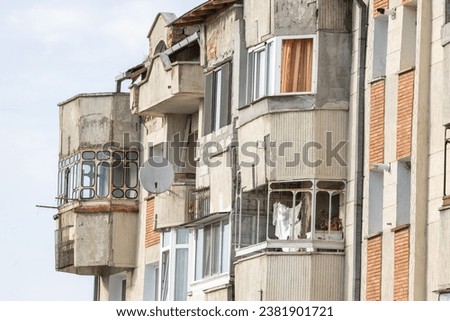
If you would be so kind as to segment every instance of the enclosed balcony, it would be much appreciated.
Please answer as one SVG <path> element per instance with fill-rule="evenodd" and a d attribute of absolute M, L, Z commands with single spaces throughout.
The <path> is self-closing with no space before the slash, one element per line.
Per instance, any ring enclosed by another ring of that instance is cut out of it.
<path fill-rule="evenodd" d="M 146 62 L 139 79 L 135 78 L 131 86 L 131 106 L 134 113 L 150 115 L 157 115 L 169 113 L 176 114 L 191 114 L 198 110 L 200 100 L 204 94 L 204 76 L 202 67 L 200 66 L 199 57 L 198 35 L 194 34 L 171 47 L 157 54 Z"/>
<path fill-rule="evenodd" d="M 66 272 L 86 275 L 103 274 L 111 274 L 126 270 L 136 266 L 136 255 L 138 223 L 138 186 L 139 150 L 137 142 L 139 134 L 138 119 L 129 111 L 129 95 L 118 93 L 103 93 L 101 94 L 84 94 L 76 96 L 60 104 L 60 148 L 58 168 L 58 188 L 57 192 L 58 212 L 54 218 L 56 223 L 55 240 L 55 252 L 56 270 Z"/>

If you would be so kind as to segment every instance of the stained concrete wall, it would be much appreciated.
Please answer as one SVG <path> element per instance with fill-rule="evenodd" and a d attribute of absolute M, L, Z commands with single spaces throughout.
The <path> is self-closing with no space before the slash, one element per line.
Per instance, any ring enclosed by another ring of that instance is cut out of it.
<path fill-rule="evenodd" d="M 59 104 L 60 110 L 60 159 L 75 153 L 81 149 L 99 149 L 111 142 L 117 142 L 122 147 L 126 148 L 135 144 L 139 141 L 139 125 L 138 117 L 130 113 L 129 108 L 129 94 L 123 93 L 101 93 L 97 94 L 82 94 L 74 97 Z"/>
<path fill-rule="evenodd" d="M 240 6 L 233 6 L 219 14 L 210 21 L 204 25 L 203 33 L 202 36 L 204 36 L 203 45 L 201 49 L 206 56 L 206 60 L 203 67 L 215 67 L 221 64 L 224 60 L 231 59 L 233 55 L 235 37 L 234 39 L 235 21 L 242 19 L 242 10 Z"/>
<path fill-rule="evenodd" d="M 246 36 L 247 47 L 251 47 L 260 43 L 273 36 L 296 35 L 302 35 L 315 34 L 317 29 L 316 8 L 316 3 L 314 2 L 291 0 L 244 0 L 244 17 L 246 24 L 245 36 Z"/>

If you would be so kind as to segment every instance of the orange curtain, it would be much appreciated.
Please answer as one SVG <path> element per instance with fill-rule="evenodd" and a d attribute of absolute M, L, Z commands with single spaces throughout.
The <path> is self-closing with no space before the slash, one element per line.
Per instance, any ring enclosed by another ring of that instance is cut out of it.
<path fill-rule="evenodd" d="M 283 40 L 282 45 L 281 77 L 281 84 L 280 88 L 282 93 L 297 92 L 312 92 L 312 66 L 313 44 L 313 39 L 301 39 Z"/>

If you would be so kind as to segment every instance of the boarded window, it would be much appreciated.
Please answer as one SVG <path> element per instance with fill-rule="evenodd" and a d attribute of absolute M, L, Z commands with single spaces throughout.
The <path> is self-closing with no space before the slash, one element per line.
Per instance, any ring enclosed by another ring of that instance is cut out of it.
<path fill-rule="evenodd" d="M 281 83 L 280 92 L 284 93 L 295 92 L 312 92 L 312 74 L 313 52 L 313 39 L 309 38 L 310 39 L 299 39 L 283 40 L 282 45 L 281 77 Z"/>

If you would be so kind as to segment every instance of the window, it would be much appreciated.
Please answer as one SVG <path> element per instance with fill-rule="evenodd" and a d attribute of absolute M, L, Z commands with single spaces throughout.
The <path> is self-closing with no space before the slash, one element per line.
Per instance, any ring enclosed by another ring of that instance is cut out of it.
<path fill-rule="evenodd" d="M 231 63 L 225 63 L 225 64 L 206 75 L 205 90 L 204 115 L 203 114 L 204 122 L 203 135 L 206 135 L 215 131 L 231 123 L 231 88 L 230 84 L 231 74 Z"/>
<path fill-rule="evenodd" d="M 265 43 L 250 50 L 248 55 L 247 90 L 247 103 L 248 103 L 268 95 L 272 95 L 290 93 L 309 93 L 314 92 L 315 83 L 314 74 L 315 70 L 314 65 L 314 36 L 308 36 L 306 37 L 276 37 L 270 40 Z"/>
<path fill-rule="evenodd" d="M 144 288 L 143 300 L 148 301 L 157 301 L 158 299 L 159 274 L 159 263 L 154 263 L 156 264 L 150 264 L 146 265 L 145 269 Z"/>
<path fill-rule="evenodd" d="M 446 0 L 445 9 L 445 17 L 446 19 L 445 18 L 446 23 L 450 22 L 450 0 Z"/>
<path fill-rule="evenodd" d="M 229 261 L 230 233 L 228 220 L 223 220 L 205 226 L 196 230 L 195 248 L 196 252 L 195 257 L 195 280 L 199 280 L 203 278 L 229 272 Z"/>
<path fill-rule="evenodd" d="M 122 272 L 117 274 L 109 276 L 109 301 L 126 301 L 126 279 L 127 277 L 126 272 Z"/>
<path fill-rule="evenodd" d="M 450 292 L 443 292 L 439 294 L 439 296 L 438 301 L 450 301 Z"/>
<path fill-rule="evenodd" d="M 388 28 L 388 20 L 385 16 L 381 16 L 374 20 L 374 32 L 373 57 L 372 78 L 375 79 L 386 75 L 386 64 L 387 50 Z"/>
<path fill-rule="evenodd" d="M 202 189 L 198 189 L 195 193 L 196 197 L 195 216 L 196 219 L 204 217 L 209 215 L 210 213 L 210 189 L 208 188 L 204 188 Z"/>
<path fill-rule="evenodd" d="M 138 164 L 139 154 L 135 151 L 121 152 L 123 151 L 116 151 L 112 152 L 108 151 L 85 151 L 80 154 L 73 155 L 59 162 L 58 187 L 58 205 L 62 205 L 70 201 L 80 199 L 105 198 L 110 197 L 135 199 L 138 195 Z"/>
<path fill-rule="evenodd" d="M 234 241 L 237 249 L 242 249 L 250 246 L 267 242 L 267 247 L 280 248 L 285 252 L 296 251 L 300 248 L 311 247 L 310 240 L 343 241 L 344 198 L 345 183 L 341 181 L 324 181 L 306 180 L 304 181 L 282 182 L 272 182 L 267 187 L 247 192 L 239 192 L 236 200 L 237 208 Z M 284 241 L 293 241 L 290 244 Z"/>
<path fill-rule="evenodd" d="M 161 282 L 159 292 L 160 293 L 159 300 L 164 301 L 182 301 L 187 299 L 188 272 L 189 244 L 189 229 L 176 229 L 174 228 L 162 233 L 161 252 L 161 264 L 159 269 Z"/>

